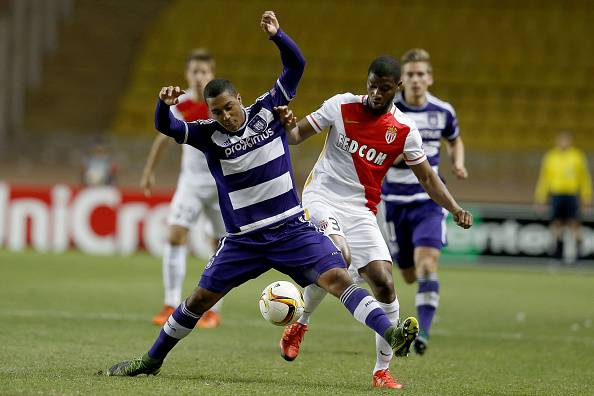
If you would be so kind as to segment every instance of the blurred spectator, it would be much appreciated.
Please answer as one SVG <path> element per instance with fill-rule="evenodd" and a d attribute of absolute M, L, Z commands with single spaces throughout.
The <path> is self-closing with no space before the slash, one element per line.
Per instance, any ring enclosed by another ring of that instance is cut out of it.
<path fill-rule="evenodd" d="M 586 157 L 582 151 L 572 145 L 572 135 L 568 132 L 561 132 L 556 138 L 556 146 L 547 152 L 544 157 L 541 166 L 540 174 L 535 193 L 536 203 L 542 205 L 549 202 L 551 210 L 551 227 L 554 257 L 567 262 L 572 262 L 576 260 L 580 239 L 580 207 L 589 204 L 592 198 L 592 186 Z M 564 240 L 571 242 L 574 248 L 570 252 L 565 249 Z M 565 230 L 570 231 L 569 238 L 565 238 Z"/>
<path fill-rule="evenodd" d="M 115 185 L 118 168 L 117 164 L 112 160 L 111 156 L 110 149 L 106 142 L 102 140 L 96 140 L 90 149 L 87 157 L 83 159 L 81 173 L 81 178 L 82 184 L 87 186 L 110 185 Z"/>

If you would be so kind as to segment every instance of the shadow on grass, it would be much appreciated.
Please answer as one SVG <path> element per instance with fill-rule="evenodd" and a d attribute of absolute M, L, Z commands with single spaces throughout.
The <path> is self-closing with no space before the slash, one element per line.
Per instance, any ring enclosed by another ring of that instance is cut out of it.
<path fill-rule="evenodd" d="M 337 389 L 346 389 L 359 392 L 368 392 L 370 388 L 368 383 L 362 383 L 360 385 L 346 384 L 338 384 L 334 382 L 327 382 L 316 380 L 308 380 L 301 377 L 293 379 L 287 378 L 274 378 L 260 377 L 233 375 L 226 374 L 223 380 L 220 375 L 197 374 L 182 377 L 187 380 L 194 380 L 210 384 L 214 386 L 239 385 L 264 385 L 277 387 L 280 386 L 285 387 L 333 391 Z M 171 378 L 176 377 L 182 378 L 181 376 L 166 376 Z"/>

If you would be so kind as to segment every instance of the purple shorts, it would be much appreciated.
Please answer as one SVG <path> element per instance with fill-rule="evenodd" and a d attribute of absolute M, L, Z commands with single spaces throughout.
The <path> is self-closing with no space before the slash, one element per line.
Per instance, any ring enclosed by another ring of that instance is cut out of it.
<path fill-rule="evenodd" d="M 229 235 L 221 239 L 217 250 L 206 267 L 199 282 L 199 286 L 214 292 L 226 293 L 233 288 L 259 276 L 271 269 L 275 269 L 289 276 L 297 283 L 303 287 L 316 282 L 320 275 L 333 268 L 346 268 L 346 264 L 339 249 L 335 246 L 331 239 L 320 232 L 310 223 L 299 218 L 295 218 L 277 227 L 260 230 L 244 235 Z"/>
<path fill-rule="evenodd" d="M 432 200 L 422 201 L 423 202 L 404 204 L 396 204 L 389 202 L 385 202 L 386 214 L 386 221 L 388 226 L 390 237 L 389 246 L 393 258 L 401 269 L 409 268 L 414 266 L 414 249 L 417 247 L 430 247 L 438 249 L 442 248 L 447 244 L 446 233 L 446 227 L 445 220 L 448 213 Z"/>

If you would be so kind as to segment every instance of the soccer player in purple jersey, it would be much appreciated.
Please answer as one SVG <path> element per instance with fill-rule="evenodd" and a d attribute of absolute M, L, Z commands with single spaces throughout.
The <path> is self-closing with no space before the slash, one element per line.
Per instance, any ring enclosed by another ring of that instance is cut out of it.
<path fill-rule="evenodd" d="M 340 300 L 356 319 L 372 329 L 389 343 L 397 357 L 407 351 L 418 329 L 410 329 L 410 317 L 397 327 L 393 326 L 376 300 L 365 290 L 356 286 L 348 274 L 345 262 L 340 251 L 331 240 L 306 220 L 294 184 L 286 132 L 274 107 L 287 105 L 294 96 L 305 66 L 305 60 L 295 43 L 280 29 L 275 14 L 267 10 L 261 18 L 261 27 L 280 50 L 283 69 L 273 88 L 259 98 L 250 107 L 243 107 L 240 95 L 229 81 L 221 79 L 212 80 L 205 88 L 204 95 L 214 120 L 188 122 L 180 121 L 171 115 L 169 107 L 176 104 L 182 92 L 179 87 L 165 87 L 161 89 L 155 115 L 156 128 L 162 133 L 172 137 L 179 143 L 189 144 L 205 153 L 210 170 L 216 181 L 222 213 L 228 235 L 222 239 L 217 250 L 204 270 L 198 286 L 188 298 L 170 316 L 150 350 L 141 357 L 116 364 L 107 370 L 106 375 L 120 376 L 153 375 L 159 373 L 163 360 L 178 341 L 190 333 L 202 315 L 233 288 L 274 268 L 290 276 L 303 287 L 315 283 Z"/>
<path fill-rule="evenodd" d="M 385 215 L 392 254 L 397 262 L 404 280 L 408 283 L 417 282 L 416 306 L 420 327 L 420 333 L 413 345 L 415 351 L 419 354 L 423 354 L 427 348 L 430 328 L 439 302 L 439 281 L 437 275 L 437 267 L 441 249 L 446 243 L 445 217 L 448 213 L 432 200 L 420 184 L 410 168 L 402 161 L 397 160 L 387 173 L 382 188 L 382 196 L 385 206 Z M 433 82 L 432 70 L 429 53 L 422 49 L 411 49 L 401 57 L 403 89 L 396 97 L 395 104 L 401 111 L 414 120 L 421 134 L 425 151 L 430 165 L 438 172 L 440 144 L 443 138 L 452 163 L 452 171 L 457 178 L 466 179 L 468 175 L 464 159 L 464 148 L 455 112 L 452 106 L 430 94 L 428 90 Z"/>

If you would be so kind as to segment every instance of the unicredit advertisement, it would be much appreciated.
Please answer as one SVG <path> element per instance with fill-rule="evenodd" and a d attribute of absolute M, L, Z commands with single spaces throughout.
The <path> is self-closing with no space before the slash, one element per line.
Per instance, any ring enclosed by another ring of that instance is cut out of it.
<path fill-rule="evenodd" d="M 64 185 L 44 186 L 28 186 L 0 183 L 0 247 L 15 251 L 31 248 L 38 251 L 61 252 L 73 247 L 87 254 L 106 255 L 117 254 L 128 255 L 143 249 L 154 255 L 160 255 L 167 237 L 167 218 L 172 192 L 157 193 L 147 199 L 139 190 L 110 187 L 93 187 L 83 188 Z M 190 250 L 201 256 L 208 255 L 208 231 L 210 227 L 201 219 L 190 235 Z"/>
<path fill-rule="evenodd" d="M 0 182 L 0 247 L 15 251 L 31 248 L 38 251 L 59 252 L 74 248 L 88 254 L 103 255 L 121 254 L 125 256 L 144 249 L 154 255 L 160 255 L 167 237 L 167 218 L 172 192 L 157 193 L 147 199 L 138 189 L 124 189 L 112 187 L 73 187 L 65 185 L 38 186 L 11 185 Z M 448 220 L 448 246 L 443 253 L 468 256 L 548 257 L 551 250 L 551 238 L 545 213 L 536 214 L 530 206 L 476 204 L 468 206 L 474 215 L 475 223 L 471 229 L 463 230 L 451 223 L 451 215 Z M 578 256 L 583 259 L 594 259 L 594 217 L 585 215 L 581 231 L 581 243 L 577 245 L 568 240 L 568 254 Z M 213 233 L 210 225 L 204 218 L 200 218 L 190 234 L 189 247 L 192 253 L 204 257 L 210 255 L 209 236 Z"/>

